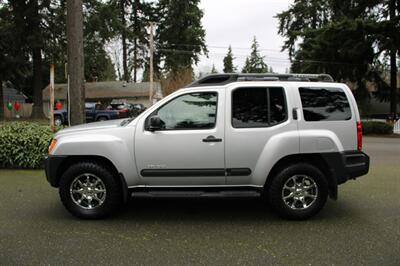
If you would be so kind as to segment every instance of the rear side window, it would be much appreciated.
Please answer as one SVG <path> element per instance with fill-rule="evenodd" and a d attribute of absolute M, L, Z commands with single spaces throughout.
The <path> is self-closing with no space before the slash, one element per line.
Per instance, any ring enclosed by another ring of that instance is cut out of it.
<path fill-rule="evenodd" d="M 299 90 L 303 108 L 303 114 L 306 121 L 336 121 L 347 120 L 351 119 L 351 112 L 348 100 L 344 91 L 340 88 L 320 88 L 301 87 Z"/>
<path fill-rule="evenodd" d="M 283 88 L 275 87 L 271 88 L 251 87 L 246 88 L 239 88 L 233 91 L 232 96 L 232 126 L 235 128 L 245 128 L 268 127 L 281 123 L 287 119 L 287 115 L 285 98 Z"/>

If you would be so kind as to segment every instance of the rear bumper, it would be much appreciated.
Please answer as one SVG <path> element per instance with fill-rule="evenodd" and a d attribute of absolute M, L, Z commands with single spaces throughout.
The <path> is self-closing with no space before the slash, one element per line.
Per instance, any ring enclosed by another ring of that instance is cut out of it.
<path fill-rule="evenodd" d="M 358 151 L 356 152 L 348 152 L 343 155 L 345 163 L 345 170 L 348 177 L 353 179 L 360 176 L 365 175 L 368 173 L 369 169 L 370 160 L 369 156 L 362 152 Z"/>
<path fill-rule="evenodd" d="M 321 154 L 330 168 L 330 172 L 335 176 L 338 184 L 344 183 L 350 179 L 354 179 L 360 176 L 367 174 L 369 170 L 370 159 L 368 155 L 363 152 L 359 151 L 345 151 L 347 152 L 327 153 Z"/>
<path fill-rule="evenodd" d="M 59 176 L 58 175 L 59 171 L 58 171 L 62 163 L 65 159 L 67 157 L 63 156 L 55 156 L 49 155 L 51 156 L 47 156 L 44 160 L 44 166 L 47 180 L 50 184 L 50 185 L 54 187 L 58 187 Z"/>

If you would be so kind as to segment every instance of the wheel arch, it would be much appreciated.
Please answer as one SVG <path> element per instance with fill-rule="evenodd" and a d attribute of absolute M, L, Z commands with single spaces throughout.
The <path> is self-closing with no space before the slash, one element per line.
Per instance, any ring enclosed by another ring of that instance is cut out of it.
<path fill-rule="evenodd" d="M 55 185 L 58 187 L 62 175 L 68 168 L 74 164 L 84 162 L 92 162 L 97 163 L 109 169 L 114 175 L 122 189 L 123 193 L 123 199 L 125 203 L 128 199 L 128 187 L 123 174 L 119 172 L 114 164 L 110 160 L 105 157 L 96 155 L 87 155 L 89 156 L 81 155 L 74 155 L 65 157 L 61 164 L 59 166 L 56 172 L 56 176 Z"/>
<path fill-rule="evenodd" d="M 95 121 L 99 121 L 101 118 L 105 118 L 106 120 L 110 120 L 110 117 L 106 115 L 102 114 L 97 116 L 96 117 Z"/>
<path fill-rule="evenodd" d="M 271 169 L 267 177 L 264 187 L 268 187 L 272 181 L 273 177 L 281 170 L 291 164 L 300 163 L 306 163 L 314 166 L 318 168 L 325 176 L 327 180 L 329 189 L 329 196 L 333 199 L 337 200 L 337 188 L 338 184 L 336 175 L 332 172 L 328 164 L 325 160 L 321 155 L 317 153 L 313 154 L 298 154 L 288 155 L 282 158 L 277 162 L 274 165 Z"/>

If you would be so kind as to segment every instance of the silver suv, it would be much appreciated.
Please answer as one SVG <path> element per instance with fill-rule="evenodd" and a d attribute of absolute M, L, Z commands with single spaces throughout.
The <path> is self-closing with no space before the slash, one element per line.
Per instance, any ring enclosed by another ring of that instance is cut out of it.
<path fill-rule="evenodd" d="M 53 187 L 58 187 L 61 200 L 68 211 L 81 218 L 99 218 L 109 215 L 131 197 L 263 197 L 280 216 L 291 219 L 306 219 L 318 213 L 323 207 L 328 197 L 337 199 L 337 185 L 367 173 L 369 168 L 369 157 L 362 152 L 362 136 L 360 118 L 356 102 L 350 90 L 345 84 L 335 83 L 329 75 L 271 74 L 218 74 L 205 77 L 167 96 L 134 119 L 116 120 L 71 127 L 58 132 L 51 143 L 45 165 L 47 179 Z"/>

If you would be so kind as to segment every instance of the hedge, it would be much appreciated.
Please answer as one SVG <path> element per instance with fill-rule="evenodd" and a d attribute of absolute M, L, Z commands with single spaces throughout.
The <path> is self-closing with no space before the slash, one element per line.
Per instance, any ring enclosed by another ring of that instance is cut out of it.
<path fill-rule="evenodd" d="M 365 121 L 363 122 L 362 123 L 362 130 L 364 135 L 373 134 L 392 134 L 393 132 L 393 125 L 390 124 L 385 122 L 377 121 Z"/>
<path fill-rule="evenodd" d="M 0 167 L 5 168 L 40 168 L 43 157 L 47 152 L 48 146 L 53 134 L 49 126 L 31 122 L 7 122 L 9 123 L 0 124 Z"/>

